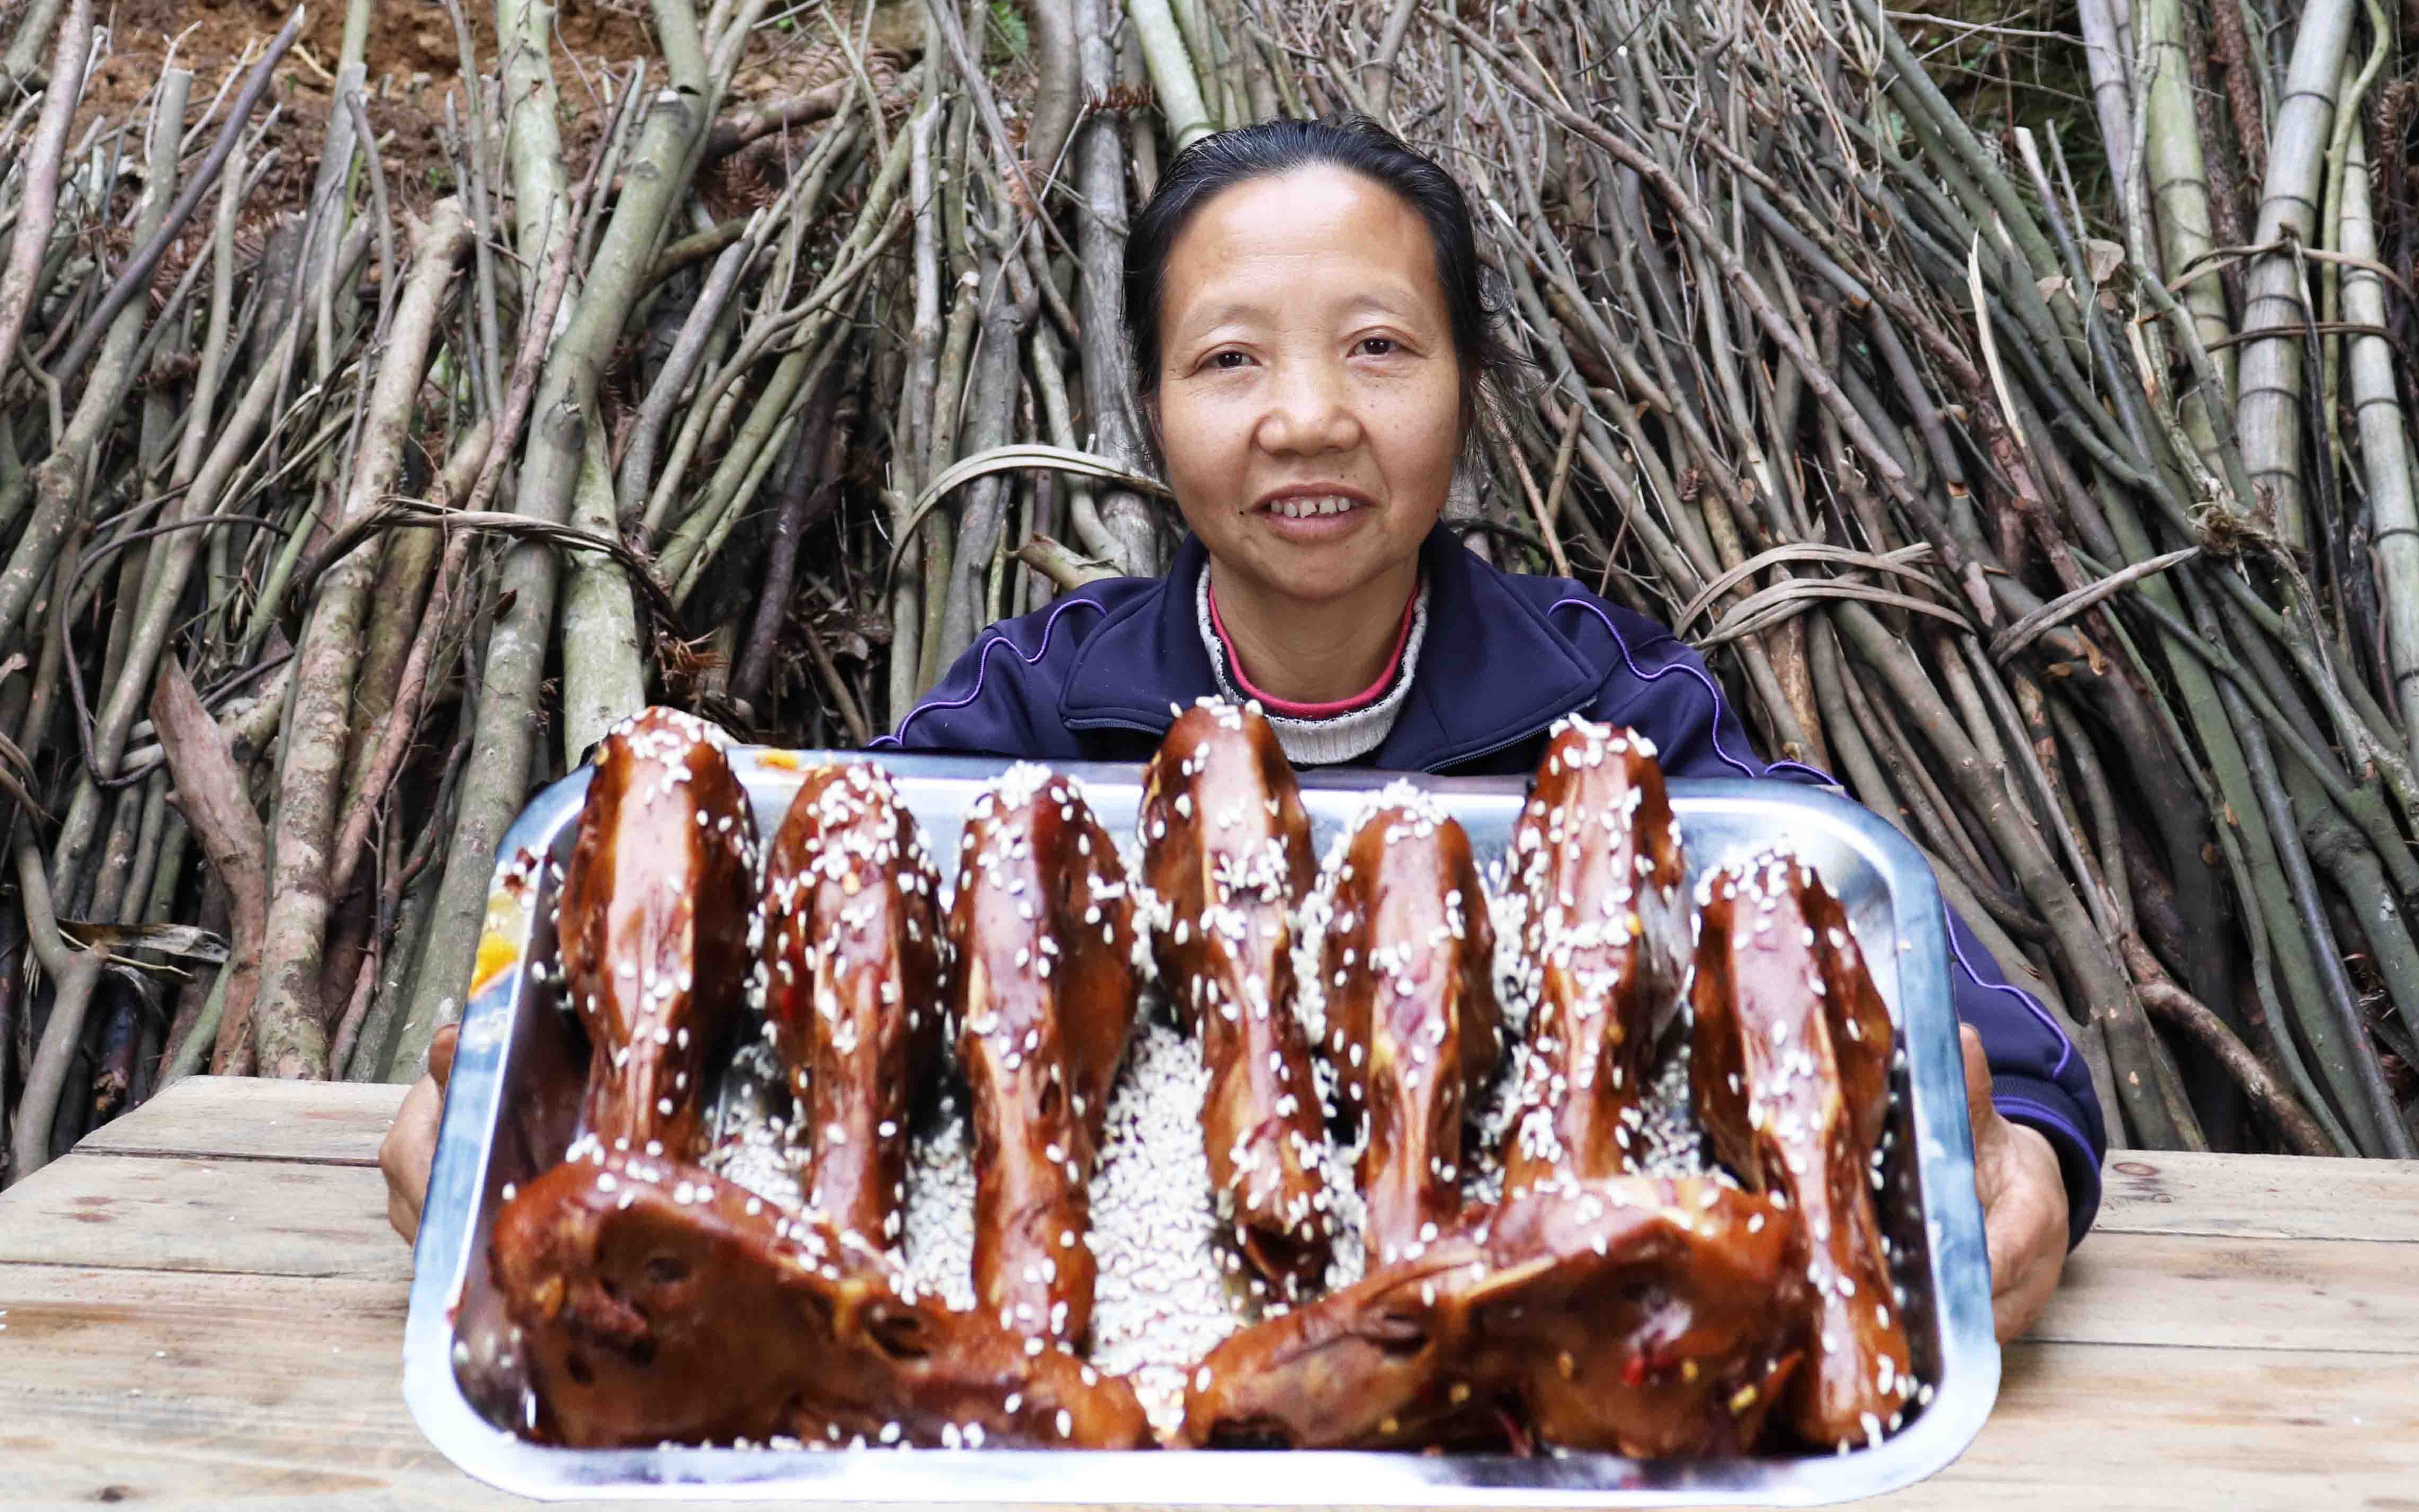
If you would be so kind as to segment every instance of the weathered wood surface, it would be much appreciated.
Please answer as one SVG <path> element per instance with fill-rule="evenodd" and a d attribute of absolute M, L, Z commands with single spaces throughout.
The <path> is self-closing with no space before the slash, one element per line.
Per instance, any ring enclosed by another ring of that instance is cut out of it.
<path fill-rule="evenodd" d="M 411 1256 L 387 1225 L 384 1182 L 375 1166 L 314 1165 L 204 1157 L 82 1156 L 54 1162 L 0 1199 L 0 1262 L 49 1263 L 60 1260 L 115 1270 L 234 1273 L 265 1275 L 348 1277 L 408 1288 Z"/>
<path fill-rule="evenodd" d="M 2319 1161 L 2286 1156 L 2249 1155 L 2214 1157 L 2162 1152 L 2124 1151 L 2112 1154 L 2103 1171 L 2103 1200 L 2094 1231 L 2304 1240 L 2361 1240 L 2419 1242 L 2419 1181 L 2411 1162 Z"/>
<path fill-rule="evenodd" d="M 374 1083 L 316 1083 L 259 1078 L 199 1078 L 190 1092 L 176 1087 L 140 1110 L 138 1115 L 118 1119 L 85 1136 L 76 1152 L 265 1159 L 283 1162 L 375 1165 L 377 1149 L 394 1117 L 401 1088 Z"/>
<path fill-rule="evenodd" d="M 408 1256 L 387 1229 L 375 1152 L 400 1089 L 193 1080 L 0 1198 L 0 1477 L 11 1507 L 128 1502 L 176 1507 L 501 1508 L 525 1504 L 460 1475 L 419 1435 L 399 1396 Z M 2411 1507 L 2419 1498 L 2419 1166 L 2124 1152 L 2112 1160 L 2106 1214 L 2034 1337 L 2010 1349 L 1995 1417 L 1958 1464 L 1882 1505 L 1903 1508 L 2196 1506 Z"/>

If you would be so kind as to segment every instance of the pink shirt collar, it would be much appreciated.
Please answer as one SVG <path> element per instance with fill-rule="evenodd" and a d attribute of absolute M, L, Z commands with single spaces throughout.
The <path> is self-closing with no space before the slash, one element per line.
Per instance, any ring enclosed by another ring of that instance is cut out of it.
<path fill-rule="evenodd" d="M 1376 681 L 1360 692 L 1340 700 L 1323 702 L 1302 702 L 1276 698 L 1255 686 L 1247 675 L 1236 647 L 1219 617 L 1213 580 L 1208 588 L 1209 614 L 1235 684 L 1247 696 L 1259 702 L 1267 713 L 1293 719 L 1316 719 L 1334 717 L 1374 704 L 1382 698 L 1399 672 L 1419 597 L 1417 584 L 1404 607 L 1390 656 Z"/>

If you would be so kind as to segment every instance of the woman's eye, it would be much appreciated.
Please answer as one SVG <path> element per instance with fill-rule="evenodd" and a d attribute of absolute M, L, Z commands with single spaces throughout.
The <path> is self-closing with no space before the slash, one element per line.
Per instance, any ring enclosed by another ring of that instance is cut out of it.
<path fill-rule="evenodd" d="M 1357 345 L 1364 354 L 1373 356 L 1385 356 L 1396 349 L 1396 344 L 1393 338 L 1381 336 L 1364 337 Z"/>
<path fill-rule="evenodd" d="M 1242 366 L 1248 360 L 1245 354 L 1236 350 L 1225 350 L 1213 354 L 1210 362 L 1213 367 L 1224 370 L 1231 370 Z"/>

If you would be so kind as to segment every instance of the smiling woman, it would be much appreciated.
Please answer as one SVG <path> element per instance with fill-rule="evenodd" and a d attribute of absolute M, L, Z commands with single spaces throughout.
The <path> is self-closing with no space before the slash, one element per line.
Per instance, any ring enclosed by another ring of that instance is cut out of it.
<path fill-rule="evenodd" d="M 1194 215 L 1172 241 L 1159 295 L 1160 353 L 1145 400 L 1179 509 L 1210 555 L 1210 592 L 1224 629 L 1262 688 L 1287 702 L 1324 702 L 1348 698 L 1382 671 L 1401 611 L 1416 591 L 1418 545 L 1437 521 L 1461 447 L 1465 398 L 1449 310 L 1425 226 L 1401 197 L 1352 169 L 1315 164 L 1234 185 Z"/>
<path fill-rule="evenodd" d="M 1237 686 L 1274 705 L 1347 703 L 1394 667 L 1415 608 L 1419 545 L 1434 526 L 1488 385 L 1502 381 L 1509 363 L 1480 286 L 1478 258 L 1459 188 L 1432 162 L 1365 123 L 1281 122 L 1209 138 L 1180 159 L 1136 223 L 1128 244 L 1126 310 L 1144 407 L 1181 513 L 1212 561 L 1203 594 Z"/>
<path fill-rule="evenodd" d="M 1290 763 L 1450 774 L 1526 773 L 1537 768 L 1557 721 L 1574 715 L 1643 734 L 1668 776 L 1829 782 L 1811 767 L 1762 762 L 1704 662 L 1663 625 L 1606 602 L 1572 579 L 1502 572 L 1464 548 L 1438 521 L 1477 422 L 1508 365 L 1481 279 L 1467 202 L 1450 175 L 1375 125 L 1350 120 L 1271 122 L 1207 137 L 1177 157 L 1131 229 L 1125 264 L 1125 320 L 1151 438 L 1188 530 L 1165 578 L 1096 581 L 1035 614 L 991 626 L 876 748 L 983 753 L 1047 762 L 1148 760 L 1181 709 L 1207 696 L 1257 700 Z M 1952 913 L 1956 1013 L 1965 1024 L 1969 1101 L 2001 1336 L 2022 1333 L 2056 1286 L 2067 1247 L 2088 1230 L 2098 1203 L 2103 1120 L 2084 1062 L 2049 1012 L 2002 979 L 1980 943 Z M 433 1085 L 390 1143 L 399 1227 L 414 1217 L 435 1131 Z"/>

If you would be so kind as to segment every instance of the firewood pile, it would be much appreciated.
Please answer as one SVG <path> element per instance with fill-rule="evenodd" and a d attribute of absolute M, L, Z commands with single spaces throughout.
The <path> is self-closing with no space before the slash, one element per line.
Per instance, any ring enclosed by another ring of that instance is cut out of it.
<path fill-rule="evenodd" d="M 2005 969 L 2063 1019 L 2126 1145 L 2411 1157 L 2419 1085 L 2419 956 L 2402 905 L 2419 887 L 2419 467 L 2411 448 L 2414 85 L 2381 0 L 2087 0 L 2002 23 L 1849 3 L 1402 0 L 648 0 L 630 58 L 579 58 L 543 0 L 349 7 L 331 59 L 272 14 L 239 55 L 164 51 L 156 77 L 109 89 L 138 39 L 87 0 L 23 0 L 0 69 L 0 796 L 11 851 L 0 923 L 0 1108 L 11 1180 L 183 1073 L 408 1079 L 463 1002 L 499 838 L 529 796 L 644 704 L 684 705 L 753 741 L 854 747 L 890 726 L 988 625 L 1105 575 L 1158 572 L 1180 532 L 1136 410 L 1119 324 L 1123 230 L 1174 153 L 1215 131 L 1270 117 L 1366 113 L 1448 165 L 1469 191 L 1520 379 L 1487 395 L 1479 451 L 1445 509 L 1470 548 L 1511 568 L 1573 575 L 1705 650 L 1768 755 L 1819 765 L 1911 836 Z M 459 73 L 415 85 L 439 148 L 408 162 L 364 57 L 389 24 L 452 40 Z M 2070 96 L 1976 85 L 1976 39 L 2065 69 Z"/>

